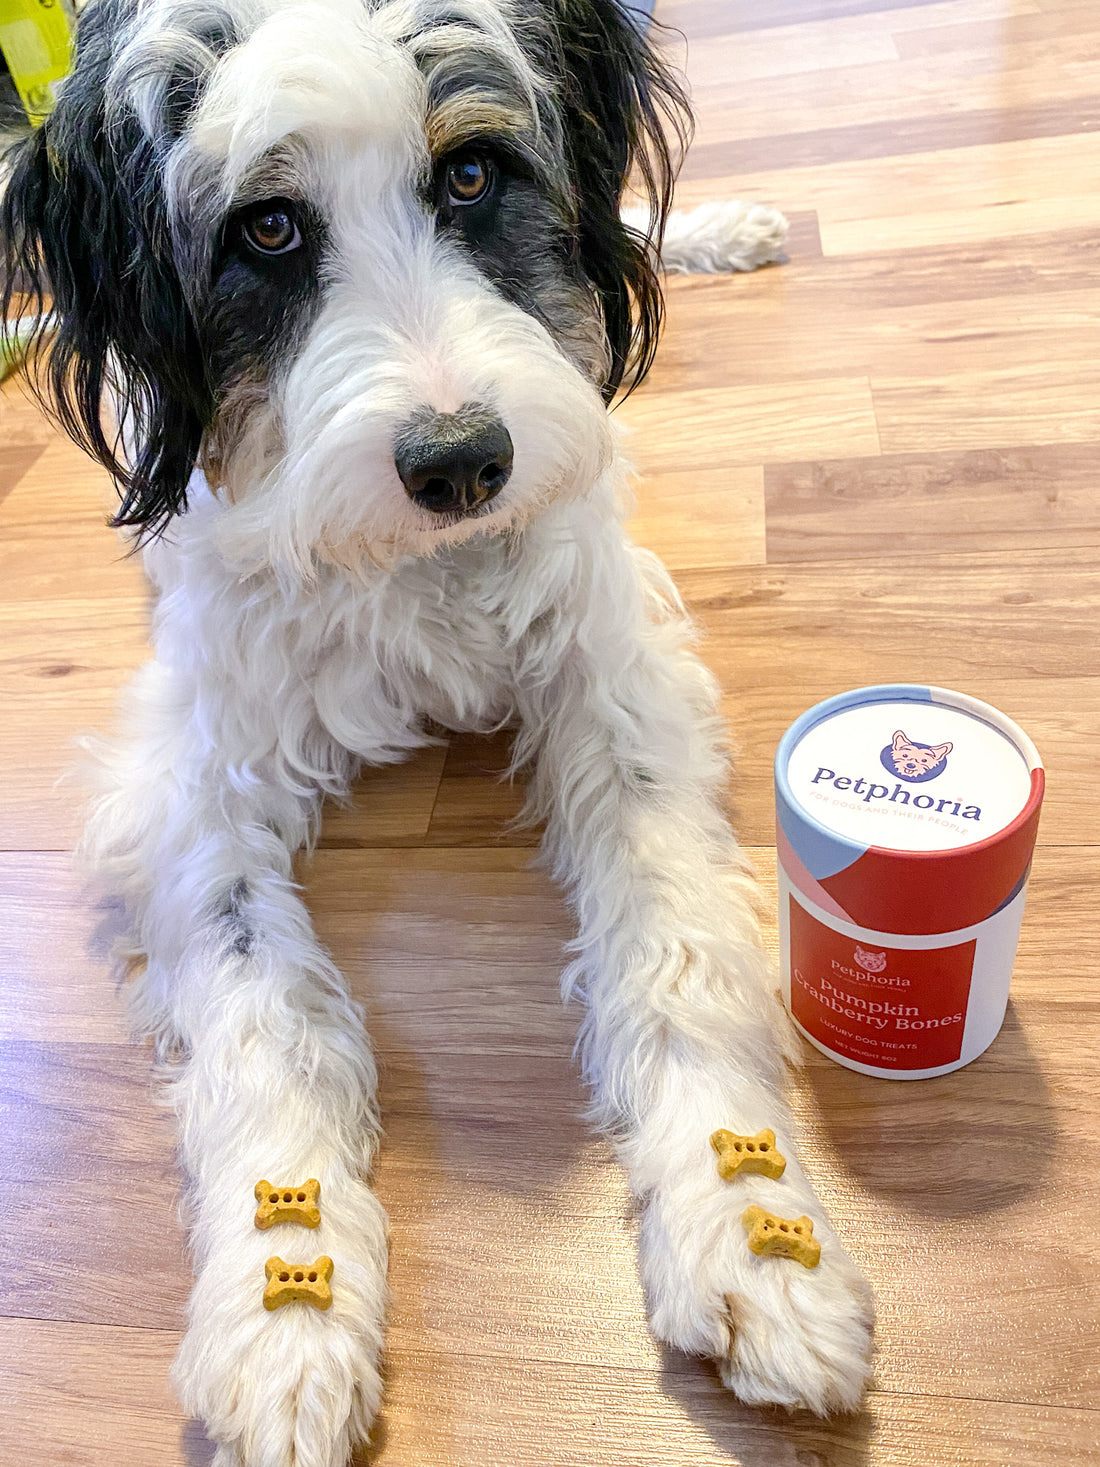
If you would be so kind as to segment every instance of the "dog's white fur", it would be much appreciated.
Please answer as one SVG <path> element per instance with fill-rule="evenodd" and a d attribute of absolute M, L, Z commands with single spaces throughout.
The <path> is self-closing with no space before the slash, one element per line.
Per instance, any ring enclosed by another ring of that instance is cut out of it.
<path fill-rule="evenodd" d="M 615 508 L 617 464 L 574 503 L 551 507 L 516 540 L 482 538 L 431 559 L 410 559 L 360 585 L 335 568 L 296 592 L 270 575 L 239 576 L 215 545 L 226 511 L 207 494 L 146 557 L 158 596 L 154 659 L 136 680 L 127 714 L 130 736 L 103 759 L 108 782 L 91 821 L 87 849 L 129 903 L 146 966 L 134 995 L 141 1024 L 176 1068 L 171 1087 L 193 1199 L 199 1274 L 175 1379 L 184 1402 L 225 1446 L 219 1462 L 337 1467 L 378 1408 L 386 1248 L 384 1219 L 365 1182 L 375 1141 L 374 1068 L 360 1022 L 332 965 L 316 942 L 291 875 L 291 855 L 313 831 L 322 794 L 343 794 L 359 762 L 390 762 L 424 741 L 423 713 L 468 730 L 520 719 L 520 753 L 535 760 L 532 809 L 547 820 L 546 849 L 578 915 L 579 933 L 564 987 L 585 1003 L 580 1048 L 596 1123 L 607 1128 L 642 1206 L 641 1263 L 655 1335 L 689 1351 L 712 1356 L 740 1399 L 829 1411 L 858 1405 L 868 1369 L 869 1295 L 799 1167 L 781 1090 L 782 1023 L 754 923 L 754 888 L 720 808 L 724 766 L 713 681 L 689 649 L 690 631 L 657 560 L 628 543 Z M 336 1259 L 335 1307 L 322 1317 L 305 1308 L 264 1313 L 260 1285 L 272 1241 L 251 1226 L 256 1178 L 321 1178 L 324 1220 L 308 1247 Z M 813 1272 L 749 1253 L 739 1217 L 748 1201 L 814 1220 L 823 1260 Z M 789 1161 L 784 1178 L 721 1182 L 708 1138 L 720 1125 L 748 1135 L 770 1125 Z"/>
<path fill-rule="evenodd" d="M 781 259 L 789 232 L 788 221 L 780 212 L 766 205 L 739 201 L 709 201 L 687 210 L 676 210 L 669 216 L 661 243 L 661 268 L 667 274 L 749 272 Z M 623 217 L 633 228 L 645 230 L 645 211 L 638 207 L 623 209 Z"/>
<path fill-rule="evenodd" d="M 578 931 L 563 987 L 584 1006 L 579 1049 L 596 1123 L 611 1136 L 641 1207 L 640 1258 L 654 1334 L 684 1350 L 711 1356 L 741 1400 L 826 1411 L 857 1408 L 869 1370 L 870 1296 L 800 1168 L 781 1088 L 786 1029 L 756 928 L 754 885 L 721 808 L 726 767 L 715 682 L 691 650 L 691 630 L 667 573 L 623 532 L 626 468 L 598 391 L 536 320 L 502 298 L 447 239 L 429 229 L 409 187 L 423 154 L 423 81 L 400 45 L 401 6 L 354 17 L 336 4 L 274 8 L 207 91 L 192 129 L 193 150 L 166 158 L 175 187 L 226 194 L 281 142 L 280 164 L 324 208 L 342 267 L 286 371 L 254 409 L 215 486 L 195 474 L 187 509 L 145 553 L 156 596 L 153 657 L 128 694 L 123 738 L 105 748 L 84 852 L 126 903 L 144 970 L 134 986 L 135 1013 L 167 1065 L 188 1185 L 198 1277 L 174 1377 L 183 1400 L 218 1444 L 217 1467 L 340 1467 L 379 1409 L 387 1225 L 367 1183 L 377 1142 L 374 1065 L 358 1012 L 314 933 L 292 874 L 292 855 L 314 837 L 323 797 L 344 795 L 360 765 L 396 762 L 427 741 L 426 719 L 463 731 L 518 724 L 516 763 L 532 765 L 531 814 L 546 821 L 545 851 L 576 912 Z M 488 515 L 444 528 L 406 495 L 393 465 L 394 430 L 420 404 L 450 412 L 472 400 L 491 402 L 514 436 L 516 472 Z M 336 1260 L 332 1311 L 262 1308 L 263 1265 L 273 1240 L 253 1227 L 255 1181 L 321 1179 L 322 1222 L 307 1248 Z M 735 207 L 722 228 L 712 210 L 672 231 L 669 260 L 748 268 L 782 247 L 776 217 Z M 748 1202 L 813 1219 L 823 1256 L 814 1271 L 748 1251 L 740 1216 Z M 708 1137 L 719 1126 L 750 1134 L 769 1126 L 789 1161 L 784 1178 L 720 1181 Z M 509 47 L 507 10 L 485 23 Z"/>

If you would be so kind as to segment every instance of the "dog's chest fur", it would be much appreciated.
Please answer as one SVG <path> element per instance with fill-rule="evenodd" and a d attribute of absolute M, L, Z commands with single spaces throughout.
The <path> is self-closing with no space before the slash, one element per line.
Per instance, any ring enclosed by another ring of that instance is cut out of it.
<path fill-rule="evenodd" d="M 317 724 L 344 748 L 372 760 L 399 758 L 423 742 L 427 720 L 455 730 L 488 732 L 512 718 L 515 669 L 527 629 L 543 614 L 554 587 L 538 586 L 539 595 L 523 594 L 524 566 L 530 547 L 512 538 L 487 538 L 361 578 L 323 565 L 311 585 L 282 579 L 268 571 L 242 577 L 215 549 L 214 523 L 222 511 L 209 499 L 178 521 L 173 534 L 150 547 L 145 559 L 157 592 L 155 633 L 158 644 L 170 644 L 173 664 L 188 668 L 197 704 L 217 707 L 223 700 L 203 694 L 231 684 L 255 721 L 261 716 L 274 743 L 304 748 Z M 232 730 L 221 729 L 218 738 L 232 740 Z"/>

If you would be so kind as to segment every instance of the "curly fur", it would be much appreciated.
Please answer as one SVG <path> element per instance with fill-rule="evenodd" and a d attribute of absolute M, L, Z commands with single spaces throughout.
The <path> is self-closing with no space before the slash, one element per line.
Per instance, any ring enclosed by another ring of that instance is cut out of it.
<path fill-rule="evenodd" d="M 869 1368 L 870 1297 L 800 1169 L 781 1090 L 786 1032 L 756 928 L 754 885 L 721 809 L 726 762 L 714 682 L 691 650 L 692 632 L 664 569 L 627 540 L 621 518 L 627 472 L 604 401 L 647 369 L 661 318 L 656 255 L 670 200 L 675 146 L 688 132 L 681 90 L 615 0 L 92 0 L 81 20 L 76 68 L 51 119 L 17 152 L 1 210 L 8 262 L 52 308 L 57 338 L 39 357 L 45 386 L 66 429 L 117 476 L 120 523 L 142 541 L 156 597 L 152 659 L 129 689 L 121 739 L 104 745 L 84 853 L 125 904 L 144 967 L 132 990 L 137 1025 L 154 1039 L 178 1122 L 198 1276 L 174 1380 L 217 1444 L 219 1467 L 341 1467 L 378 1410 L 386 1284 L 386 1223 L 368 1185 L 378 1128 L 372 1053 L 342 979 L 318 944 L 291 872 L 294 853 L 313 838 L 323 797 L 343 795 L 362 763 L 394 763 L 431 738 L 430 725 L 480 730 L 517 725 L 516 762 L 532 766 L 530 808 L 579 924 L 563 985 L 583 1006 L 579 1046 L 595 1123 L 611 1137 L 642 1206 L 640 1261 L 656 1335 L 712 1358 L 741 1399 L 830 1411 L 857 1407 Z M 308 1246 L 335 1259 L 333 1310 L 262 1309 L 263 1262 L 272 1243 L 251 1225 L 258 1177 L 320 1179 L 323 1221 Z M 438 513 L 402 475 L 393 446 L 441 417 L 460 438 L 464 416 L 515 449 L 489 497 Z M 815 1219 L 823 1261 L 812 1273 L 747 1252 L 739 1217 L 750 1199 Z M 719 1125 L 749 1133 L 769 1125 L 790 1162 L 784 1180 L 719 1181 L 707 1138 Z M 713 262 L 771 258 L 782 241 L 777 222 L 733 205 L 698 241 Z M 643 219 L 624 224 L 619 205 L 631 170 L 648 196 Z M 459 167 L 488 182 L 473 205 L 455 189 Z"/>

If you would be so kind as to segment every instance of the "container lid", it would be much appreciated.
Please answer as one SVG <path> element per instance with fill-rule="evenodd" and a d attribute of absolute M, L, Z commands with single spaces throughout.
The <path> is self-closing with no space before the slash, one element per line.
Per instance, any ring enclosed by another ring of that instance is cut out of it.
<path fill-rule="evenodd" d="M 783 869 L 800 893 L 827 913 L 882 932 L 918 934 L 959 931 L 985 919 L 1015 898 L 1026 885 L 1044 791 L 1044 771 L 1032 742 L 1008 718 L 976 699 L 940 688 L 911 685 L 884 685 L 844 693 L 809 710 L 784 735 L 776 755 L 777 845 Z"/>
<path fill-rule="evenodd" d="M 914 685 L 887 685 L 856 690 L 819 704 L 793 723 L 781 743 L 775 771 L 782 801 L 792 802 L 817 826 L 856 845 L 910 852 L 940 852 L 968 847 L 995 836 L 1019 818 L 1033 796 L 1033 771 L 1041 768 L 1040 758 L 1027 736 L 1000 712 L 975 699 L 944 689 Z"/>

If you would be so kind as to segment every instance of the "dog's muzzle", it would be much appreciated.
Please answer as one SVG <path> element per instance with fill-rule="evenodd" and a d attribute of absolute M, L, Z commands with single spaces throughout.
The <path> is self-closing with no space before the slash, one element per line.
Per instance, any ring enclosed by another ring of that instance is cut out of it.
<path fill-rule="evenodd" d="M 511 474 L 514 448 L 508 430 L 490 409 L 471 403 L 452 413 L 433 413 L 429 409 L 415 415 L 396 435 L 394 449 L 395 466 L 410 498 L 423 508 L 437 514 L 470 514 L 492 499 L 503 489 Z"/>

